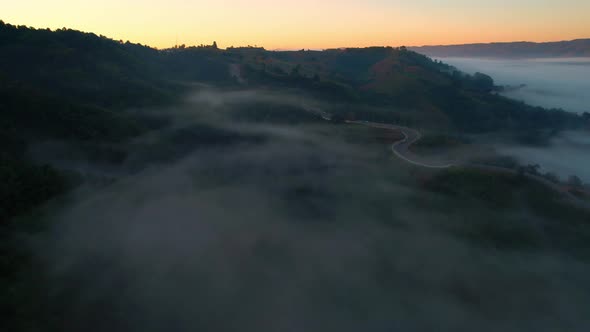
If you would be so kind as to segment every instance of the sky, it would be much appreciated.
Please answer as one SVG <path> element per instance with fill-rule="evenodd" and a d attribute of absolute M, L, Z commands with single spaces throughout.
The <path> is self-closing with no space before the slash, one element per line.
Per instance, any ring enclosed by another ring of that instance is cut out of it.
<path fill-rule="evenodd" d="M 216 40 L 220 47 L 252 45 L 264 46 L 268 49 L 284 49 L 381 46 L 411 46 L 503 41 L 554 41 L 590 37 L 590 0 L 416 0 L 409 1 L 393 0 L 166 0 L 52 0 L 0 0 L 0 20 L 13 24 L 55 29 L 64 27 L 101 34 L 115 39 L 140 43 L 160 48 L 170 47 L 176 44 L 209 44 Z"/>

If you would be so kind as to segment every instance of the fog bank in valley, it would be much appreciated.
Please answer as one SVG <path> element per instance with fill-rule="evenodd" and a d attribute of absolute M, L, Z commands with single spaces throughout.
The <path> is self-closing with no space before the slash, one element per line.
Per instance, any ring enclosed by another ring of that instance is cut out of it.
<path fill-rule="evenodd" d="M 552 172 L 558 175 L 563 180 L 567 180 L 569 176 L 574 175 L 579 176 L 585 183 L 590 183 L 590 143 L 590 133 L 586 132 L 565 132 L 551 140 L 548 147 L 499 146 L 499 152 L 513 156 L 522 163 L 535 164 L 541 165 L 541 172 Z"/>
<path fill-rule="evenodd" d="M 470 73 L 481 72 L 493 77 L 497 85 L 507 85 L 515 87 L 524 83 L 526 86 L 503 93 L 508 97 L 524 101 L 532 105 L 550 108 L 558 108 L 577 113 L 590 112 L 590 58 L 525 59 L 495 59 L 473 58 L 440 58 L 440 60 L 456 67 L 460 70 Z"/>
<path fill-rule="evenodd" d="M 590 267 L 578 258 L 549 250 L 503 250 L 489 243 L 485 237 L 473 242 L 470 236 L 481 236 L 474 227 L 488 218 L 516 229 L 509 234 L 539 234 L 540 246 L 551 245 L 539 219 L 523 210 L 515 213 L 462 202 L 459 207 L 453 198 L 417 188 L 412 171 L 401 162 L 390 159 L 390 151 L 381 143 L 372 145 L 342 132 L 343 127 L 321 120 L 308 119 L 300 97 L 281 98 L 263 91 L 233 92 L 206 91 L 195 94 L 185 108 L 161 113 L 171 118 L 169 126 L 134 143 L 147 145 L 149 154 L 155 154 L 171 136 L 188 147 L 113 184 L 79 192 L 51 216 L 56 226 L 35 240 L 36 248 L 51 272 L 47 300 L 61 331 L 475 331 L 554 331 L 566 327 L 574 332 L 590 329 L 587 317 Z M 274 105 L 268 112 L 285 108 L 307 120 L 294 123 L 276 123 L 271 113 L 264 113 L 263 121 L 250 122 L 235 112 L 249 112 L 260 100 Z M 143 156 L 128 158 L 131 163 L 147 159 Z M 206 129 L 209 135 L 198 134 Z"/>
<path fill-rule="evenodd" d="M 549 108 L 558 108 L 577 113 L 590 112 L 590 58 L 520 59 L 448 58 L 441 58 L 441 60 L 469 73 L 482 72 L 492 76 L 496 84 L 516 87 L 522 84 L 527 86 L 509 90 L 502 95 L 534 105 Z M 501 146 L 499 150 L 516 158 L 524 164 L 539 164 L 544 172 L 553 172 L 559 175 L 562 179 L 566 179 L 571 175 L 577 175 L 585 181 L 590 183 L 590 160 L 589 151 L 590 132 L 565 133 L 553 139 L 548 147 Z"/>

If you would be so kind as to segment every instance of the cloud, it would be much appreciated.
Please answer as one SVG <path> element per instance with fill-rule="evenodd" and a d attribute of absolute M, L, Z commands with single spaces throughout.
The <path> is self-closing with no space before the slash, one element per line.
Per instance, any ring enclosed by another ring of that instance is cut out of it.
<path fill-rule="evenodd" d="M 515 60 L 511 59 L 451 58 L 442 58 L 441 60 L 455 66 L 461 70 L 472 73 L 479 71 L 492 76 L 497 84 L 515 86 L 525 84 L 525 87 L 504 93 L 508 97 L 517 99 L 536 106 L 551 108 L 558 108 L 577 113 L 590 112 L 590 96 L 587 92 L 590 88 L 590 82 L 587 78 L 590 74 L 590 61 L 584 58 L 580 59 L 534 59 L 530 60 L 522 59 Z"/>
<path fill-rule="evenodd" d="M 551 108 L 559 108 L 577 113 L 590 112 L 590 82 L 587 78 L 590 74 L 590 61 L 586 58 L 570 59 L 566 58 L 552 59 L 492 59 L 470 58 L 445 58 L 441 60 L 467 72 L 483 72 L 492 76 L 495 80 L 496 84 L 516 86 L 526 83 L 525 87 L 507 91 L 504 95 L 511 98 L 524 101 L 533 105 Z M 517 158 L 521 162 L 527 164 L 539 164 L 544 172 L 553 172 L 559 175 L 564 180 L 571 175 L 576 175 L 590 183 L 590 160 L 587 155 L 589 134 L 585 131 L 576 133 L 566 133 L 552 141 L 550 148 L 540 148 L 516 146 L 498 146 L 499 151 Z"/>
<path fill-rule="evenodd" d="M 499 152 L 513 156 L 522 163 L 533 164 L 538 164 L 542 167 L 541 171 L 546 172 L 552 172 L 560 176 L 562 180 L 566 180 L 570 175 L 576 175 L 586 182 L 590 182 L 590 157 L 587 152 L 590 147 L 590 134 L 587 132 L 566 132 L 551 140 L 549 147 L 541 147 L 503 146 L 498 147 Z"/>

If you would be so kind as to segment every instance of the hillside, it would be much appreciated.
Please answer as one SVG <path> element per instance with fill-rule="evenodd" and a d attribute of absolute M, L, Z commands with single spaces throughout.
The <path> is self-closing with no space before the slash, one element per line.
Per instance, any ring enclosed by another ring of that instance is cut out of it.
<path fill-rule="evenodd" d="M 571 177 L 564 189 L 557 174 L 544 173 L 548 185 L 537 179 L 546 170 L 500 154 L 494 147 L 497 141 L 512 145 L 520 135 L 537 142 L 590 123 L 590 116 L 534 107 L 501 96 L 493 78 L 483 73 L 469 74 L 406 48 L 381 47 L 279 52 L 253 47 L 220 49 L 213 45 L 181 46 L 163 50 L 67 29 L 52 31 L 0 23 L 0 313 L 0 331 L 46 332 L 277 331 L 504 331 L 513 324 L 518 331 L 563 330 L 557 327 L 587 325 L 587 301 L 590 254 L 589 198 L 581 178 Z"/>
<path fill-rule="evenodd" d="M 410 47 L 414 51 L 435 57 L 477 57 L 500 58 L 540 58 L 563 57 L 590 57 L 590 39 L 576 39 L 578 40 L 539 43 L 529 42 L 514 42 L 486 43 L 455 45 L 444 45 L 432 46 Z"/>
<path fill-rule="evenodd" d="M 386 112 L 375 110 L 368 114 L 359 107 L 345 107 L 334 112 L 341 115 L 350 114 L 358 118 L 369 118 L 381 121 L 400 121 L 412 125 L 473 132 L 504 130 L 527 130 L 572 128 L 583 124 L 579 116 L 556 109 L 549 110 L 524 104 L 498 95 L 492 78 L 482 73 L 470 75 L 461 72 L 453 67 L 404 48 L 373 47 L 361 49 L 338 49 L 321 51 L 271 52 L 260 49 L 243 54 L 238 54 L 249 82 L 306 89 L 321 97 L 361 104 L 377 105 Z M 228 52 L 242 52 L 239 50 L 228 50 Z M 396 112 L 395 110 L 408 110 L 408 112 Z"/>
<path fill-rule="evenodd" d="M 183 104 L 185 95 L 203 85 L 227 89 L 270 89 L 274 91 L 298 91 L 330 105 L 330 111 L 336 120 L 361 119 L 397 123 L 432 129 L 476 132 L 502 130 L 529 131 L 575 128 L 582 124 L 582 117 L 559 110 L 546 110 L 498 96 L 492 78 L 484 74 L 467 75 L 445 64 L 404 48 L 376 47 L 360 49 L 336 49 L 321 51 L 274 52 L 251 47 L 222 50 L 214 46 L 185 47 L 157 50 L 143 45 L 113 40 L 103 36 L 66 29 L 53 31 L 0 23 L 0 134 L 2 141 L 0 180 L 6 184 L 0 192 L 3 198 L 0 213 L 4 219 L 27 210 L 31 206 L 65 190 L 68 185 L 56 170 L 30 161 L 29 148 L 40 142 L 55 140 L 83 146 L 87 157 L 94 162 L 124 159 L 126 154 L 120 151 L 121 143 L 162 126 L 162 122 L 137 109 Z M 246 107 L 240 115 L 249 119 L 268 119 L 270 110 L 279 106 L 259 105 Z M 308 121 L 309 114 L 297 113 L 297 108 L 281 106 L 283 117 L 289 121 Z"/>

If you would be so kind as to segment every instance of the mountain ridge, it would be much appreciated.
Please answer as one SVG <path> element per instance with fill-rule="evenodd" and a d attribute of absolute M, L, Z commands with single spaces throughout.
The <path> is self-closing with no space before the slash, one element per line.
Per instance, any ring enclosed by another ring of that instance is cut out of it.
<path fill-rule="evenodd" d="M 476 43 L 445 45 L 429 45 L 409 47 L 411 50 L 431 56 L 444 57 L 488 57 L 509 58 L 560 57 L 590 57 L 590 38 L 580 38 L 578 39 L 549 42 L 532 42 L 528 41 L 506 42 Z"/>

